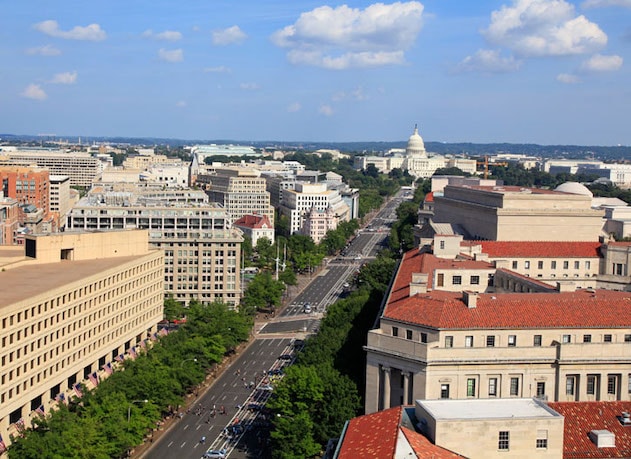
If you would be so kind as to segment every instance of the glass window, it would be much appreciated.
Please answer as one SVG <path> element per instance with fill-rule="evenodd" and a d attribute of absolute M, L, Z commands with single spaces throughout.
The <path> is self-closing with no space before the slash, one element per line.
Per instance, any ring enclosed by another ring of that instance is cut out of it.
<path fill-rule="evenodd" d="M 461 285 L 462 283 L 462 277 L 460 276 L 453 276 L 452 280 L 452 284 L 455 285 Z"/>
<path fill-rule="evenodd" d="M 465 339 L 465 347 L 473 347 L 473 336 L 466 336 Z"/>
<path fill-rule="evenodd" d="M 537 430 L 536 444 L 536 448 L 539 449 L 547 449 L 548 441 L 548 434 L 547 430 Z"/>
<path fill-rule="evenodd" d="M 617 395 L 618 377 L 615 375 L 609 375 L 607 381 L 607 394 L 612 395 Z"/>
<path fill-rule="evenodd" d="M 494 347 L 495 345 L 495 336 L 491 335 L 486 337 L 486 346 L 489 347 Z"/>
<path fill-rule="evenodd" d="M 578 270 L 579 268 L 580 270 L 580 263 L 579 261 L 575 261 L 574 264 L 574 269 Z"/>
<path fill-rule="evenodd" d="M 537 382 L 537 384 L 536 393 L 537 397 L 543 397 L 545 394 L 545 382 Z"/>
<path fill-rule="evenodd" d="M 441 384 L 441 398 L 444 399 L 448 399 L 449 397 L 449 384 Z"/>
<path fill-rule="evenodd" d="M 556 267 L 556 261 L 551 261 L 551 269 L 556 269 L 557 265 Z"/>
<path fill-rule="evenodd" d="M 450 348 L 453 347 L 453 336 L 446 336 L 445 339 L 445 346 L 446 348 Z"/>
<path fill-rule="evenodd" d="M 470 281 L 471 285 L 479 285 L 480 283 L 480 277 L 478 276 L 471 276 Z"/>
<path fill-rule="evenodd" d="M 567 261 L 563 261 L 563 269 L 565 270 L 569 269 L 569 261 L 565 260 Z"/>
<path fill-rule="evenodd" d="M 526 269 L 530 269 L 530 261 L 525 261 L 524 264 L 524 268 Z"/>
<path fill-rule="evenodd" d="M 496 378 L 490 378 L 489 380 L 488 391 L 488 396 L 493 397 L 497 396 L 497 385 L 498 379 Z"/>
<path fill-rule="evenodd" d="M 587 377 L 586 392 L 588 395 L 593 395 L 595 394 L 596 382 L 596 376 L 594 375 L 588 375 Z"/>
<path fill-rule="evenodd" d="M 513 396 L 518 396 L 519 394 L 519 378 L 517 377 L 511 377 L 510 380 L 510 395 Z"/>
<path fill-rule="evenodd" d="M 585 261 L 585 269 L 589 270 L 591 268 L 591 264 L 590 261 Z"/>
<path fill-rule="evenodd" d="M 443 287 L 444 285 L 444 274 L 442 273 L 438 273 L 437 278 L 437 286 L 439 287 Z"/>
<path fill-rule="evenodd" d="M 542 335 L 534 335 L 533 341 L 533 345 L 536 346 L 541 346 L 542 344 Z"/>
<path fill-rule="evenodd" d="M 420 334 L 421 342 L 423 343 L 427 343 L 427 333 L 422 333 Z"/>
<path fill-rule="evenodd" d="M 591 341 L 591 335 L 587 334 L 583 336 L 583 342 L 586 343 L 590 343 Z"/>
<path fill-rule="evenodd" d="M 411 340 L 412 340 L 412 330 L 406 330 L 406 339 Z"/>
<path fill-rule="evenodd" d="M 566 395 L 574 395 L 575 393 L 575 386 L 576 380 L 575 376 L 567 376 L 566 381 Z"/>
<path fill-rule="evenodd" d="M 476 395 L 475 389 L 476 387 L 476 379 L 474 378 L 468 378 L 467 381 L 467 397 L 475 397 Z"/>
<path fill-rule="evenodd" d="M 397 337 L 398 335 L 398 327 L 394 327 L 393 325 L 392 330 L 392 336 Z"/>
<path fill-rule="evenodd" d="M 508 346 L 511 347 L 515 347 L 516 345 L 516 335 L 509 335 L 508 338 Z"/>
<path fill-rule="evenodd" d="M 501 450 L 509 450 L 509 441 L 510 437 L 509 435 L 509 431 L 501 431 L 499 432 L 498 443 L 498 449 Z"/>
<path fill-rule="evenodd" d="M 624 337 L 624 342 L 628 343 L 631 342 L 631 334 L 625 334 Z"/>
<path fill-rule="evenodd" d="M 512 269 L 517 269 L 518 267 L 518 263 L 517 261 L 513 261 L 512 264 Z"/>
<path fill-rule="evenodd" d="M 604 337 L 604 342 L 612 342 L 612 335 L 610 334 L 605 334 Z"/>
<path fill-rule="evenodd" d="M 538 269 L 543 269 L 544 267 L 544 262 L 542 261 L 538 261 Z"/>
<path fill-rule="evenodd" d="M 567 334 L 564 334 L 562 337 L 562 343 L 571 343 L 571 335 Z"/>

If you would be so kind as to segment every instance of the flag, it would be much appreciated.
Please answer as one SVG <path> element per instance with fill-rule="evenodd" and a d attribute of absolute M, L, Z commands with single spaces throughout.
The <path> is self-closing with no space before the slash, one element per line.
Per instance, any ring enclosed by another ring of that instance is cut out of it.
<path fill-rule="evenodd" d="M 157 333 L 153 333 L 151 336 L 151 340 L 154 340 L 155 341 L 158 337 Z"/>
<path fill-rule="evenodd" d="M 124 360 L 124 356 L 123 354 L 119 354 L 119 355 L 115 357 L 115 360 L 118 362 L 123 362 Z"/>
<path fill-rule="evenodd" d="M 159 330 L 158 335 L 161 336 L 166 336 L 168 334 L 168 330 L 165 328 L 161 328 L 163 329 Z"/>
<path fill-rule="evenodd" d="M 142 349 L 146 349 L 147 346 L 146 341 L 148 340 L 141 340 L 139 344 Z"/>
<path fill-rule="evenodd" d="M 55 398 L 55 399 L 59 404 L 59 402 L 64 403 L 66 402 L 65 398 L 65 394 L 63 393 L 58 393 Z"/>
<path fill-rule="evenodd" d="M 95 387 L 97 386 L 99 382 L 97 373 L 95 371 L 88 376 L 91 382 Z"/>
<path fill-rule="evenodd" d="M 0 434 L 0 454 L 1 454 L 7 451 L 7 447 Z"/>
<path fill-rule="evenodd" d="M 108 363 L 102 366 L 102 369 L 109 375 L 111 375 L 113 373 L 113 369 L 111 363 L 111 362 Z"/>
<path fill-rule="evenodd" d="M 81 398 L 83 394 L 82 392 L 81 385 L 80 383 L 76 383 L 73 387 L 74 390 L 76 395 L 80 398 Z"/>
<path fill-rule="evenodd" d="M 44 416 L 45 414 L 45 410 L 43 405 L 41 405 L 34 411 L 39 415 Z"/>
<path fill-rule="evenodd" d="M 132 359 L 136 359 L 137 357 L 136 347 L 132 347 L 131 349 L 130 347 L 129 353 L 132 358 Z"/>

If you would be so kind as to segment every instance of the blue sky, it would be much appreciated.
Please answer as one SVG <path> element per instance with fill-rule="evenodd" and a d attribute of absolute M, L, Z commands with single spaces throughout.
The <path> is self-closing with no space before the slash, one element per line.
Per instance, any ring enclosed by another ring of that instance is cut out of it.
<path fill-rule="evenodd" d="M 416 123 L 425 141 L 464 142 L 497 142 L 592 145 L 631 145 L 630 111 L 631 103 L 631 0 L 435 0 L 383 3 L 365 1 L 327 2 L 304 0 L 145 0 L 94 2 L 79 0 L 26 0 L 4 2 L 0 21 L 0 132 L 18 134 L 44 134 L 94 136 L 167 137 L 185 139 L 218 139 L 308 141 L 406 141 Z"/>

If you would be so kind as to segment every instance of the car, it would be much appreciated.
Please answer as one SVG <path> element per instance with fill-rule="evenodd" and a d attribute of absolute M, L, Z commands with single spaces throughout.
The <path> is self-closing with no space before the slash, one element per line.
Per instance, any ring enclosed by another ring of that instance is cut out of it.
<path fill-rule="evenodd" d="M 210 450 L 204 453 L 202 457 L 202 459 L 225 459 L 227 451 L 224 449 L 220 449 L 222 450 Z"/>
<path fill-rule="evenodd" d="M 274 389 L 272 385 L 266 384 L 268 385 L 263 385 L 259 387 L 259 390 L 266 391 L 273 391 Z"/>
<path fill-rule="evenodd" d="M 290 354 L 281 354 L 278 359 L 281 360 L 292 360 L 293 358 L 294 357 Z"/>
<path fill-rule="evenodd" d="M 310 304 L 306 304 L 304 307 L 304 313 L 309 314 L 312 312 L 312 308 L 311 308 Z"/>

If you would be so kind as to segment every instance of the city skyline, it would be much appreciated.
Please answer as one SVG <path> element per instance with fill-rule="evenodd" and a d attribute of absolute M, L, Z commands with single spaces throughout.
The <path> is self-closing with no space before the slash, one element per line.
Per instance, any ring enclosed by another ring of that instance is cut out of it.
<path fill-rule="evenodd" d="M 626 127 L 626 109 L 631 95 L 628 89 L 631 0 L 514 0 L 473 2 L 436 0 L 382 3 L 363 1 L 331 2 L 282 0 L 175 4 L 167 1 L 126 3 L 117 0 L 102 6 L 63 0 L 52 5 L 40 0 L 6 4 L 0 46 L 5 65 L 0 92 L 0 131 L 16 134 L 38 134 L 180 138 L 219 138 L 300 141 L 397 141 L 406 139 L 417 122 L 422 136 L 429 141 L 487 143 L 492 142 L 591 145 L 631 145 L 631 134 Z"/>

